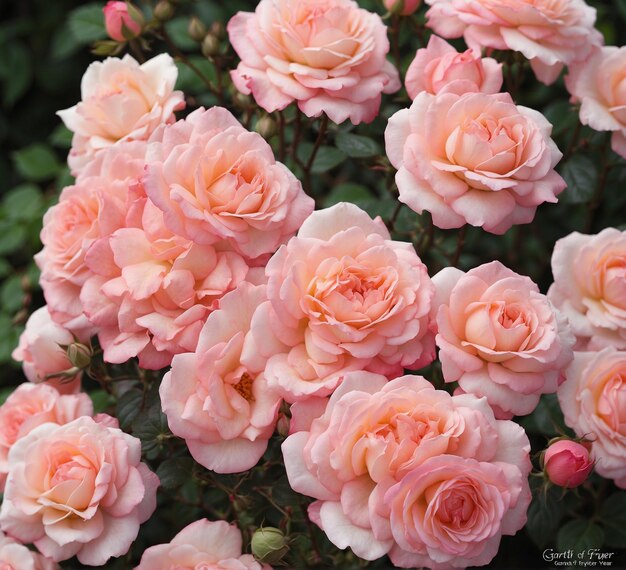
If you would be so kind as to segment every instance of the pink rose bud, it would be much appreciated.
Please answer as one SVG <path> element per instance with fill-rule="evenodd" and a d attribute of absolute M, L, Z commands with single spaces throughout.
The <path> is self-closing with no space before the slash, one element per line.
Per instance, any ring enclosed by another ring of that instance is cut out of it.
<path fill-rule="evenodd" d="M 386 9 L 393 13 L 405 16 L 413 14 L 418 8 L 422 0 L 384 0 L 384 5 Z"/>
<path fill-rule="evenodd" d="M 132 39 L 141 33 L 143 19 L 140 12 L 133 6 L 126 2 L 110 0 L 103 9 L 106 30 L 108 34 L 112 39 L 120 42 Z"/>
<path fill-rule="evenodd" d="M 593 463 L 589 456 L 589 451 L 584 445 L 570 440 L 560 440 L 549 446 L 545 453 L 544 460 L 544 468 L 551 482 L 556 485 L 568 488 L 573 488 L 578 486 L 586 480 L 593 467 Z"/>

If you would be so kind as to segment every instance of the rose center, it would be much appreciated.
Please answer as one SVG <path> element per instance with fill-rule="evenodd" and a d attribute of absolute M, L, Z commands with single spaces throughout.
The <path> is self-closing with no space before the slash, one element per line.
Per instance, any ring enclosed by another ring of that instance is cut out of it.
<path fill-rule="evenodd" d="M 248 372 L 244 372 L 241 377 L 238 383 L 233 386 L 233 387 L 246 401 L 250 402 L 254 402 L 255 400 L 253 393 L 253 384 L 254 380 Z"/>

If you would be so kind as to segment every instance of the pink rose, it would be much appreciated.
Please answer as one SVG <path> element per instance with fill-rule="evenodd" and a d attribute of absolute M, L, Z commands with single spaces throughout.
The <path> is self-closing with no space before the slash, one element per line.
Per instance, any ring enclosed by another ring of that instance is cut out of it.
<path fill-rule="evenodd" d="M 133 38 L 141 33 L 141 26 L 142 22 L 136 21 L 129 13 L 127 1 L 119 1 L 109 0 L 103 9 L 106 30 L 109 36 L 114 40 L 122 42 Z M 137 14 L 137 8 L 133 9 Z"/>
<path fill-rule="evenodd" d="M 558 397 L 567 425 L 574 429 L 577 435 L 591 440 L 591 455 L 595 463 L 595 471 L 603 477 L 613 479 L 618 487 L 626 489 L 626 385 L 623 381 L 626 377 L 626 352 L 609 347 L 599 352 L 576 352 L 573 362 L 566 372 L 566 381 L 559 387 Z"/>
<path fill-rule="evenodd" d="M 84 415 L 91 416 L 93 412 L 93 404 L 88 395 L 81 393 L 70 395 L 61 395 L 56 389 L 49 385 L 24 383 L 17 387 L 0 407 L 0 493 L 3 488 L 9 468 L 8 457 L 9 452 L 14 443 L 29 433 L 39 425 L 46 423 L 64 424 Z"/>
<path fill-rule="evenodd" d="M 284 461 L 290 484 L 294 490 L 318 499 L 309 508 L 309 516 L 338 548 L 349 547 L 360 557 L 371 561 L 389 553 L 394 564 L 401 566 L 432 566 L 425 555 L 417 557 L 401 538 L 419 531 L 410 520 L 397 519 L 390 525 L 389 514 L 384 505 L 385 492 L 396 483 L 402 488 L 420 472 L 428 472 L 427 465 L 440 460 L 453 462 L 462 458 L 463 465 L 456 473 L 478 466 L 508 473 L 504 481 L 510 488 L 503 512 L 494 513 L 484 522 L 494 530 L 489 536 L 481 535 L 471 521 L 464 520 L 458 534 L 467 534 L 459 549 L 446 542 L 430 540 L 433 553 L 440 552 L 451 562 L 459 556 L 469 559 L 465 565 L 474 565 L 474 556 L 487 563 L 495 554 L 501 533 L 512 534 L 524 524 L 531 492 L 525 479 L 532 467 L 528 456 L 530 446 L 523 429 L 512 422 L 496 420 L 486 400 L 469 395 L 452 396 L 443 390 L 437 390 L 421 376 L 404 376 L 388 382 L 384 376 L 363 372 L 350 372 L 326 404 L 310 399 L 292 405 L 293 426 L 300 430 L 291 434 L 282 445 Z M 427 554 L 422 543 L 419 554 Z"/>
<path fill-rule="evenodd" d="M 626 46 L 619 47 L 609 46 L 594 50 L 586 60 L 571 67 L 568 74 L 564 79 L 573 101 L 581 102 L 580 119 L 582 123 L 589 126 L 598 131 L 613 131 L 612 140 L 612 148 L 619 155 L 626 158 Z"/>
<path fill-rule="evenodd" d="M 578 342 L 576 350 L 598 350 L 607 346 L 614 346 L 620 349 L 626 349 L 626 231 L 620 231 L 614 228 L 606 228 L 596 235 L 586 235 L 574 232 L 556 242 L 552 257 L 552 270 L 554 277 L 554 283 L 548 291 L 548 297 L 568 319 Z"/>
<path fill-rule="evenodd" d="M 549 446 L 544 455 L 544 469 L 552 483 L 556 485 L 568 488 L 573 488 L 578 486 L 586 481 L 593 468 L 593 462 L 590 458 L 588 448 L 581 444 L 570 440 L 559 440 Z"/>
<path fill-rule="evenodd" d="M 433 278 L 437 291 L 434 306 L 438 307 L 436 319 L 439 332 L 436 337 L 445 382 L 458 382 L 462 390 L 487 399 L 501 417 L 530 414 L 537 405 L 541 394 L 555 392 L 563 377 L 563 370 L 571 362 L 574 339 L 566 320 L 539 291 L 538 286 L 527 277 L 519 275 L 495 260 L 464 273 L 453 267 L 445 268 Z"/>
<path fill-rule="evenodd" d="M 180 354 L 174 357 L 171 371 L 164 376 L 160 389 L 161 401 L 172 432 L 185 440 L 194 459 L 207 468 L 220 473 L 240 472 L 253 468 L 265 451 L 275 426 L 281 399 L 274 389 L 270 388 L 264 374 L 266 359 L 258 353 L 250 329 L 255 309 L 266 299 L 265 287 L 242 283 L 239 287 L 222 298 L 219 309 L 210 314 L 203 328 L 195 353 Z"/>
<path fill-rule="evenodd" d="M 313 200 L 304 193 L 300 183 L 284 165 L 275 161 L 271 146 L 258 134 L 247 131 L 227 109 L 215 107 L 209 110 L 198 109 L 181 121 L 167 127 L 155 137 L 150 147 L 147 172 L 144 182 L 148 196 L 163 211 L 166 225 L 173 231 L 199 244 L 212 244 L 225 239 L 237 251 L 250 258 L 272 253 L 293 235 L 315 207 Z"/>
<path fill-rule="evenodd" d="M 18 346 L 14 350 L 12 354 L 13 359 L 22 363 L 24 374 L 30 382 L 38 383 L 45 382 L 54 387 L 63 394 L 73 393 L 79 390 L 82 373 L 73 366 L 68 357 L 66 351 L 59 345 L 69 345 L 74 342 L 74 337 L 69 331 L 52 321 L 46 305 L 36 310 L 28 319 L 25 329 L 20 337 Z M 70 374 L 60 378 L 46 380 L 46 376 L 64 373 Z"/>
<path fill-rule="evenodd" d="M 309 117 L 316 117 L 324 113 L 336 124 L 349 119 L 354 124 L 372 121 L 378 114 L 382 93 L 393 93 L 401 87 L 397 69 L 385 58 L 389 48 L 386 29 L 380 17 L 361 8 L 351 0 L 261 0 L 253 12 L 239 12 L 228 22 L 229 39 L 242 61 L 231 74 L 234 84 L 240 92 L 253 95 L 258 105 L 269 112 L 283 109 L 295 100 L 300 110 Z"/>
<path fill-rule="evenodd" d="M 479 54 L 469 49 L 462 53 L 457 52 L 449 43 L 435 35 L 431 35 L 427 47 L 418 50 L 406 73 L 405 83 L 408 94 L 413 100 L 422 90 L 432 94 L 448 92 L 460 95 L 469 92 L 498 93 L 503 83 L 502 64 L 491 58 L 481 58 Z"/>
<path fill-rule="evenodd" d="M 431 212 L 434 224 L 443 229 L 460 227 L 467 223 L 493 233 L 502 234 L 515 224 L 530 223 L 534 217 L 537 206 L 545 202 L 557 202 L 556 196 L 566 187 L 564 180 L 553 170 L 562 155 L 550 137 L 552 127 L 541 114 L 531 109 L 515 105 L 508 94 L 467 93 L 461 96 L 451 93 L 442 93 L 435 96 L 423 92 L 418 94 L 410 108 L 399 111 L 390 118 L 385 134 L 386 152 L 391 162 L 398 170 L 396 181 L 402 201 L 419 214 L 424 210 Z"/>
<path fill-rule="evenodd" d="M 478 52 L 483 48 L 502 50 L 514 50 L 520 52 L 528 59 L 537 78 L 547 85 L 555 81 L 563 67 L 586 58 L 594 46 L 603 45 L 602 36 L 594 27 L 597 12 L 582 0 L 558 0 L 551 2 L 520 0 L 425 0 L 432 6 L 427 13 L 428 26 L 444 38 L 457 38 L 463 36 L 468 46 Z"/>
<path fill-rule="evenodd" d="M 354 204 L 341 203 L 314 213 L 302 224 L 299 232 L 271 258 L 266 268 L 268 301 L 260 306 L 254 320 L 253 331 L 260 353 L 269 358 L 264 372 L 270 386 L 278 388 L 285 399 L 291 402 L 311 396 L 326 396 L 335 389 L 346 371 L 366 369 L 394 376 L 406 368 L 418 369 L 434 359 L 433 335 L 429 328 L 429 314 L 433 288 L 425 267 L 410 244 L 392 240 L 380 217 L 373 220 Z"/>
<path fill-rule="evenodd" d="M 56 561 L 66 560 L 76 554 L 82 565 L 102 566 L 112 557 L 125 554 L 136 537 L 141 523 L 147 520 L 155 510 L 158 479 L 141 461 L 141 445 L 139 440 L 119 430 L 95 422 L 92 418 L 84 416 L 64 425 L 43 424 L 15 443 L 9 454 L 10 469 L 0 514 L 0 525 L 5 532 L 25 543 L 33 542 L 42 553 Z"/>
<path fill-rule="evenodd" d="M 263 565 L 256 561 L 252 555 L 242 553 L 242 540 L 241 533 L 237 527 L 224 521 L 210 521 L 206 519 L 201 519 L 188 525 L 175 536 L 170 543 L 153 546 L 145 550 L 139 564 L 134 570 L 163 570 L 191 568 L 207 568 L 241 570 L 270 570 L 269 566 Z"/>
<path fill-rule="evenodd" d="M 421 4 L 421 0 L 384 0 L 383 3 L 386 9 L 393 13 L 398 13 L 401 15 L 405 16 L 413 14 L 418 8 Z"/>
<path fill-rule="evenodd" d="M 55 562 L 49 559 L 6 536 L 0 530 L 0 568 L 3 570 L 59 570 L 60 568 Z"/>
<path fill-rule="evenodd" d="M 132 56 L 126 55 L 122 58 L 108 58 L 102 62 L 93 62 L 88 68 L 81 82 L 82 101 L 70 108 L 58 112 L 66 127 L 75 133 L 68 162 L 73 174 L 78 174 L 98 151 L 122 141 L 145 141 L 160 125 L 175 121 L 174 112 L 183 108 L 185 104 L 182 92 L 173 90 L 177 77 L 177 69 L 173 60 L 168 54 L 161 54 L 140 65 Z"/>

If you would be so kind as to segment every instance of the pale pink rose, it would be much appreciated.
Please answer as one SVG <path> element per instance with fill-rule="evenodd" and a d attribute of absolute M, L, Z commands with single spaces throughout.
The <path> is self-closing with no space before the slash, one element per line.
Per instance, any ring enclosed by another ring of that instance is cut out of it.
<path fill-rule="evenodd" d="M 177 67 L 169 54 L 161 54 L 140 65 L 130 54 L 121 58 L 108 58 L 102 62 L 93 62 L 88 68 L 82 79 L 81 86 L 82 100 L 75 106 L 58 112 L 66 127 L 74 133 L 71 151 L 68 158 L 68 163 L 74 175 L 78 174 L 99 151 L 122 141 L 145 141 L 160 125 L 175 121 L 174 112 L 185 106 L 182 92 L 173 90 L 177 77 Z"/>
<path fill-rule="evenodd" d="M 138 355 L 141 368 L 158 369 L 169 365 L 174 354 L 195 351 L 201 328 L 211 311 L 217 308 L 219 299 L 247 277 L 249 268 L 244 259 L 238 254 L 221 245 L 198 245 L 170 232 L 164 225 L 162 212 L 136 188 L 135 198 L 129 207 L 125 227 L 115 231 L 112 235 L 93 244 L 84 260 L 93 275 L 82 287 L 80 300 L 87 316 L 96 327 L 106 362 L 122 363 Z"/>
<path fill-rule="evenodd" d="M 117 41 L 125 41 L 140 34 L 141 32 L 141 23 L 135 20 L 129 13 L 127 2 L 121 1 L 109 0 L 103 9 L 106 30 L 109 37 Z"/>
<path fill-rule="evenodd" d="M 314 201 L 304 193 L 300 183 L 284 165 L 275 161 L 271 147 L 259 134 L 247 131 L 230 112 L 223 108 L 215 107 L 208 110 L 198 109 L 182 120 L 156 134 L 149 148 L 148 164 L 144 185 L 149 198 L 163 211 L 166 225 L 173 231 L 198 244 L 212 244 L 225 239 L 237 251 L 250 258 L 272 253 L 291 237 L 314 209 Z"/>
<path fill-rule="evenodd" d="M 463 391 L 487 398 L 490 404 L 497 408 L 499 417 L 530 414 L 537 405 L 542 394 L 555 392 L 563 377 L 563 371 L 572 360 L 574 339 L 566 319 L 553 306 L 530 278 L 518 274 L 496 261 L 479 266 L 465 273 L 453 267 L 444 268 L 433 279 L 437 291 L 434 303 L 438 330 L 436 339 L 445 382 L 457 382 Z"/>
<path fill-rule="evenodd" d="M 556 80 L 563 67 L 585 59 L 594 47 L 602 45 L 603 41 L 602 35 L 594 27 L 597 11 L 581 0 L 425 0 L 432 6 L 427 13 L 428 25 L 439 35 L 446 38 L 457 38 L 463 36 L 469 47 L 477 51 L 486 48 L 501 50 L 512 50 L 520 52 L 528 59 L 537 78 L 545 84 L 549 84 Z"/>
<path fill-rule="evenodd" d="M 203 327 L 195 353 L 178 354 L 173 358 L 171 371 L 164 376 L 160 389 L 162 406 L 172 432 L 185 440 L 194 459 L 207 468 L 220 473 L 240 472 L 253 468 L 265 451 L 276 424 L 281 398 L 275 390 L 269 387 L 263 371 L 267 360 L 259 354 L 250 330 L 254 312 L 266 298 L 265 286 L 242 283 L 239 287 L 222 298 L 219 309 L 211 313 Z"/>
<path fill-rule="evenodd" d="M 577 487 L 586 481 L 593 468 L 593 462 L 590 458 L 589 451 L 585 445 L 569 440 L 559 440 L 549 446 L 545 452 L 543 460 L 544 464 L 544 470 L 551 482 L 562 487 L 571 488 Z"/>
<path fill-rule="evenodd" d="M 144 551 L 140 563 L 134 570 L 144 570 L 199 569 L 203 568 L 219 570 L 270 570 L 269 565 L 263 565 L 256 561 L 252 555 L 242 553 L 242 538 L 241 533 L 237 527 L 224 521 L 210 521 L 206 519 L 201 519 L 190 524 L 183 529 L 174 537 L 170 543 L 153 546 Z"/>
<path fill-rule="evenodd" d="M 410 244 L 391 240 L 381 218 L 372 219 L 354 204 L 341 203 L 314 213 L 302 224 L 299 232 L 271 258 L 266 268 L 268 301 L 260 306 L 251 327 L 261 353 L 269 359 L 264 373 L 270 385 L 278 388 L 285 399 L 291 402 L 312 396 L 326 396 L 335 389 L 346 371 L 367 369 L 394 377 L 401 373 L 403 368 L 418 369 L 435 359 L 433 335 L 429 328 L 429 311 L 434 290 L 425 267 Z"/>
<path fill-rule="evenodd" d="M 323 406 L 314 398 L 292 405 L 293 419 L 299 430 L 291 434 L 282 445 L 284 461 L 290 484 L 294 490 L 318 499 L 309 508 L 309 516 L 338 548 L 350 548 L 360 557 L 370 561 L 389 553 L 395 565 L 404 566 L 401 535 L 413 532 L 410 521 L 396 521 L 392 529 L 380 509 L 385 490 L 397 483 L 402 486 L 405 480 L 434 459 L 455 456 L 472 465 L 497 465 L 511 473 L 509 481 L 514 498 L 507 507 L 513 509 L 508 513 L 515 522 L 501 527 L 502 516 L 492 518 L 488 523 L 501 532 L 491 536 L 496 548 L 501 533 L 512 534 L 523 525 L 531 493 L 525 478 L 531 470 L 529 456 L 530 446 L 523 429 L 512 422 L 496 420 L 486 400 L 469 395 L 452 396 L 443 390 L 437 390 L 421 376 L 404 376 L 388 382 L 384 376 L 365 372 L 351 372 Z M 485 556 L 485 537 L 470 536 L 468 549 Z M 424 555 L 410 566 L 431 566 Z M 450 558 L 462 553 L 449 549 Z M 496 551 L 490 548 L 486 551 L 493 557 Z M 472 530 L 470 522 L 464 530 Z M 439 545 L 445 551 L 449 545 Z"/>
<path fill-rule="evenodd" d="M 94 243 L 124 226 L 129 197 L 129 189 L 137 185 L 144 171 L 146 142 L 126 142 L 104 150 L 85 167 L 77 179 L 76 184 L 63 189 L 58 203 L 45 213 L 41 235 L 43 250 L 34 256 L 41 273 L 41 285 L 53 320 L 84 339 L 97 332 L 84 314 L 79 298 L 81 287 L 92 273 L 85 263 L 86 254 Z"/>
<path fill-rule="evenodd" d="M 480 54 L 469 49 L 462 53 L 457 52 L 455 48 L 436 35 L 431 35 L 427 47 L 418 50 L 406 73 L 405 82 L 407 92 L 412 100 L 422 91 L 434 94 L 445 92 L 455 93 L 459 95 L 470 92 L 498 93 L 503 83 L 502 64 L 491 58 L 481 58 Z"/>
<path fill-rule="evenodd" d="M 15 361 L 22 362 L 24 374 L 30 382 L 37 383 L 45 382 L 64 394 L 74 393 L 80 389 L 81 377 L 82 373 L 73 366 L 68 357 L 66 351 L 59 345 L 69 345 L 75 341 L 74 337 L 68 330 L 52 321 L 46 305 L 38 309 L 30 316 L 20 337 L 18 346 L 14 349 L 12 356 Z M 46 380 L 46 376 L 60 374 L 67 371 L 69 373 L 62 378 L 53 378 Z"/>
<path fill-rule="evenodd" d="M 626 158 L 626 46 L 619 47 L 609 46 L 594 50 L 586 60 L 571 67 L 568 74 L 565 78 L 565 84 L 574 102 L 581 102 L 580 117 L 582 124 L 588 125 L 598 131 L 613 131 L 611 142 L 613 150 L 622 157 Z"/>
<path fill-rule="evenodd" d="M 548 291 L 548 297 L 568 319 L 578 341 L 576 350 L 598 350 L 609 345 L 621 349 L 626 349 L 626 231 L 620 231 L 614 228 L 607 228 L 595 235 L 587 235 L 574 232 L 556 242 L 552 257 L 552 268 L 554 283 Z"/>
<path fill-rule="evenodd" d="M 8 455 L 11 448 L 15 442 L 29 433 L 36 427 L 44 423 L 65 424 L 81 416 L 93 414 L 93 405 L 89 396 L 83 393 L 67 395 L 61 395 L 56 389 L 49 385 L 24 383 L 17 387 L 0 407 L 0 493 L 2 490 L 9 470 Z"/>
<path fill-rule="evenodd" d="M 10 469 L 0 514 L 0 525 L 5 532 L 25 543 L 33 542 L 40 552 L 56 561 L 66 560 L 76 555 L 82 565 L 103 566 L 110 558 L 125 554 L 136 537 L 141 523 L 147 520 L 156 508 L 156 490 L 160 481 L 141 460 L 141 441 L 121 431 L 95 422 L 92 418 L 85 416 L 64 425 L 43 424 L 15 443 L 9 454 Z"/>
<path fill-rule="evenodd" d="M 591 455 L 595 463 L 595 471 L 602 476 L 614 480 L 618 487 L 626 489 L 626 382 L 626 351 L 619 351 L 610 346 L 598 352 L 576 352 L 573 362 L 566 372 L 566 381 L 559 387 L 558 396 L 565 421 L 578 435 L 591 441 Z"/>
<path fill-rule="evenodd" d="M 0 570 L 59 570 L 60 568 L 55 562 L 30 549 L 7 536 L 0 531 Z"/>
<path fill-rule="evenodd" d="M 386 152 L 393 166 L 397 168 L 396 181 L 400 195 L 399 199 L 416 212 L 429 211 L 436 226 L 444 229 L 460 227 L 467 223 L 495 234 L 502 234 L 515 224 L 529 223 L 533 220 L 537 206 L 545 202 L 557 202 L 556 197 L 567 185 L 554 168 L 562 155 L 550 137 L 552 126 L 539 112 L 514 104 L 509 94 L 467 93 L 461 96 L 451 93 L 430 94 L 423 92 L 418 94 L 410 108 L 401 110 L 391 117 L 385 132 Z"/>
<path fill-rule="evenodd" d="M 269 112 L 283 109 L 295 100 L 303 113 L 310 117 L 316 117 L 324 113 L 336 124 L 349 119 L 354 124 L 371 122 L 378 114 L 382 93 L 393 93 L 401 87 L 397 70 L 386 58 L 389 48 L 386 28 L 378 15 L 362 9 L 353 0 L 260 0 L 254 12 L 239 12 L 229 21 L 228 30 L 231 43 L 242 61 L 230 75 L 239 92 L 253 95 L 258 105 Z"/>
<path fill-rule="evenodd" d="M 418 8 L 421 4 L 421 0 L 384 0 L 383 5 L 384 3 L 385 8 L 393 13 L 398 13 L 405 16 L 413 14 Z"/>

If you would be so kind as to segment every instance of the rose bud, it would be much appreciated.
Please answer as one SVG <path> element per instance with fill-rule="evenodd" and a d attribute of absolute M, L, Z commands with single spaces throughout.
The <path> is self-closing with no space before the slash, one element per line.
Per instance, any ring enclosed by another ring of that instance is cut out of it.
<path fill-rule="evenodd" d="M 573 488 L 578 486 L 586 480 L 593 468 L 593 462 L 590 458 L 588 449 L 583 444 L 568 440 L 559 440 L 549 446 L 544 455 L 544 469 L 551 482 L 556 485 L 568 488 Z"/>
<path fill-rule="evenodd" d="M 274 527 L 258 528 L 253 534 L 251 542 L 251 549 L 254 556 L 263 563 L 276 564 L 285 556 L 289 549 L 286 538 L 282 531 Z"/>
<path fill-rule="evenodd" d="M 193 16 L 189 22 L 188 27 L 188 34 L 194 41 L 201 42 L 204 38 L 207 33 L 206 26 L 202 23 L 198 17 Z"/>
<path fill-rule="evenodd" d="M 140 11 L 129 3 L 121 1 L 116 1 L 110 0 L 103 9 L 106 30 L 109 36 L 114 40 L 121 42 L 132 39 L 141 33 L 143 22 L 143 18 Z"/>
<path fill-rule="evenodd" d="M 422 0 L 384 0 L 384 5 L 391 13 L 404 16 L 410 15 L 414 13 L 418 8 Z"/>

